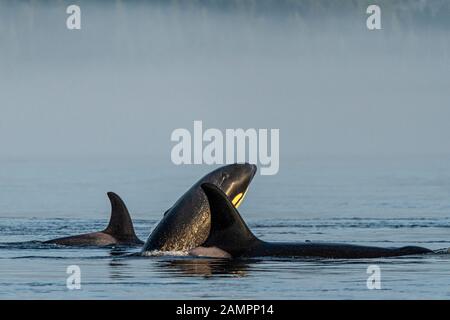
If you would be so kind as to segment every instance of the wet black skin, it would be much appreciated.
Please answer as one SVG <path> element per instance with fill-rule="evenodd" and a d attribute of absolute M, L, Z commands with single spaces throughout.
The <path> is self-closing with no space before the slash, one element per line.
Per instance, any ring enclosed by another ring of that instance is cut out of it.
<path fill-rule="evenodd" d="M 164 215 L 162 219 L 152 232 L 149 237 L 143 248 L 142 252 L 155 250 L 162 251 L 186 251 L 201 245 L 208 237 L 210 226 L 210 212 L 208 202 L 204 193 L 200 186 L 204 183 L 210 183 L 215 185 L 227 195 L 230 199 L 234 199 L 239 193 L 245 193 L 256 172 L 257 168 L 255 165 L 247 164 L 231 164 L 219 168 L 213 171 L 202 178 L 189 189 Z"/>
<path fill-rule="evenodd" d="M 122 199 L 116 194 L 112 192 L 107 193 L 111 203 L 111 217 L 108 225 L 106 229 L 102 231 L 60 238 L 47 241 L 43 243 L 55 244 L 69 246 L 98 246 L 121 245 L 141 245 L 144 243 L 136 236 L 132 221 L 127 208 Z"/>
<path fill-rule="evenodd" d="M 214 247 L 222 250 L 230 254 L 233 258 L 238 257 L 261 257 L 265 256 L 280 257 L 314 257 L 344 259 L 373 258 L 424 254 L 433 252 L 434 251 L 421 247 L 411 246 L 396 248 L 388 248 L 342 244 L 330 243 L 313 243 L 309 242 L 301 243 L 286 243 L 266 242 L 259 239 L 252 233 L 238 212 L 223 193 L 222 191 L 212 184 L 203 184 L 202 187 L 208 199 L 211 210 L 211 230 L 208 238 L 202 246 L 192 251 L 201 254 L 203 247 L 205 252 Z"/>

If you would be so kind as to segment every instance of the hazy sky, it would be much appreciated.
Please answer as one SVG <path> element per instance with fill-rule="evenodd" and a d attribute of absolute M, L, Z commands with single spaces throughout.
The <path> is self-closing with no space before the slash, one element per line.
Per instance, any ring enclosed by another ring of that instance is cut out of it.
<path fill-rule="evenodd" d="M 328 10 L 319 6 L 295 5 L 296 2 L 244 1 L 242 5 L 214 6 L 205 2 L 187 1 L 185 5 L 132 2 L 118 1 L 100 5 L 87 1 L 76 1 L 82 9 L 82 30 L 67 31 L 65 7 L 74 2 L 23 1 L 17 2 L 0 0 L 0 136 L 1 156 L 45 156 L 129 154 L 149 154 L 169 158 L 172 145 L 170 134 L 176 128 L 192 128 L 194 120 L 202 120 L 206 128 L 280 128 L 281 154 L 329 153 L 334 154 L 448 153 L 450 137 L 450 12 L 448 2 L 408 1 L 415 4 L 408 8 L 398 0 L 382 6 L 382 31 L 367 31 L 365 24 L 365 2 L 355 8 L 349 2 L 342 8 L 336 5 Z"/>

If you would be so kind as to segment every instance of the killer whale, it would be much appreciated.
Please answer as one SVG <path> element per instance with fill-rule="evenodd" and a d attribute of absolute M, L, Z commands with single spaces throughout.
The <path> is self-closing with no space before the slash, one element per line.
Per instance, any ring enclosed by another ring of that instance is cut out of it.
<path fill-rule="evenodd" d="M 219 251 L 219 257 L 225 257 L 228 255 L 233 258 L 240 257 L 262 257 L 266 256 L 281 257 L 313 257 L 343 259 L 374 258 L 426 254 L 434 251 L 422 247 L 410 246 L 395 248 L 388 248 L 332 243 L 314 243 L 310 242 L 302 243 L 286 243 L 266 242 L 259 239 L 252 233 L 237 210 L 222 191 L 213 184 L 206 183 L 201 185 L 207 197 L 211 213 L 211 222 L 210 233 L 203 245 L 190 251 L 190 254 L 200 256 L 213 256 Z"/>
<path fill-rule="evenodd" d="M 233 206 L 239 207 L 244 198 L 247 190 L 257 170 L 256 165 L 244 163 L 242 164 L 232 164 L 220 167 L 204 176 L 189 189 L 170 209 L 166 211 L 162 219 L 151 233 L 142 249 L 141 254 L 150 251 L 187 251 L 201 245 L 208 237 L 210 225 L 210 211 L 207 199 L 201 187 L 202 183 L 210 183 L 215 185 L 226 194 Z"/>
<path fill-rule="evenodd" d="M 68 246 L 92 246 L 123 245 L 141 245 L 144 243 L 136 236 L 131 218 L 127 208 L 122 199 L 116 194 L 112 192 L 108 192 L 107 195 L 111 203 L 111 216 L 108 226 L 103 231 L 71 236 L 46 241 L 43 243 L 56 244 Z"/>

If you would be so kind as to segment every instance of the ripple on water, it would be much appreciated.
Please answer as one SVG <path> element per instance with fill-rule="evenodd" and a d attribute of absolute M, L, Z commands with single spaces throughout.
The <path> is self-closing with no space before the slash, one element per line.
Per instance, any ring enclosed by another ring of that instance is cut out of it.
<path fill-rule="evenodd" d="M 265 239 L 283 241 L 290 240 L 341 241 L 391 246 L 420 243 L 435 249 L 444 248 L 435 255 L 376 259 L 346 260 L 307 258 L 287 258 L 217 259 L 188 256 L 186 252 L 166 252 L 154 251 L 141 254 L 138 248 L 116 246 L 87 248 L 62 246 L 34 241 L 34 237 L 47 240 L 57 235 L 64 235 L 70 230 L 80 233 L 94 230 L 104 224 L 97 221 L 91 223 L 86 219 L 77 222 L 70 219 L 77 226 L 55 231 L 56 226 L 67 224 L 64 220 L 38 219 L 30 226 L 28 220 L 11 219 L 0 227 L 8 233 L 1 235 L 0 250 L 1 267 L 0 278 L 0 298 L 18 297 L 22 298 L 115 299 L 213 298 L 310 299 L 314 298 L 325 299 L 371 299 L 385 298 L 400 299 L 423 298 L 449 298 L 448 283 L 444 284 L 450 263 L 449 246 L 448 219 L 371 219 L 364 221 L 349 219 L 326 219 L 252 220 L 250 224 L 257 234 Z M 79 265 L 82 272 L 82 290 L 73 292 L 66 289 L 67 270 L 68 265 Z M 380 266 L 382 274 L 382 290 L 376 292 L 366 289 L 367 267 L 374 264 Z M 135 224 L 141 238 L 145 239 L 152 221 L 141 220 Z M 31 241 L 14 241 L 25 238 Z"/>

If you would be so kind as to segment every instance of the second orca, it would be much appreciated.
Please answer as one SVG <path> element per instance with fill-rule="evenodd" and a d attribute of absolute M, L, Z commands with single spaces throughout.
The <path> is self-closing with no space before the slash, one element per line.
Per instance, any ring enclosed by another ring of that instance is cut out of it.
<path fill-rule="evenodd" d="M 253 234 L 236 209 L 225 194 L 216 186 L 212 184 L 206 183 L 201 186 L 208 199 L 211 215 L 211 226 L 209 236 L 202 246 L 195 248 L 190 251 L 190 255 L 227 258 L 248 257 L 261 257 L 265 256 L 280 257 L 313 257 L 343 259 L 375 258 L 425 254 L 434 252 L 430 249 L 414 246 L 410 246 L 395 248 L 389 248 L 333 243 L 314 243 L 310 242 L 302 243 L 286 243 L 268 242 L 260 240 Z"/>
<path fill-rule="evenodd" d="M 130 215 L 126 206 L 122 199 L 116 194 L 112 192 L 107 193 L 111 203 L 111 216 L 108 226 L 102 231 L 54 239 L 43 242 L 46 243 L 70 246 L 97 246 L 120 245 L 142 245 L 143 243 L 136 235 Z"/>

